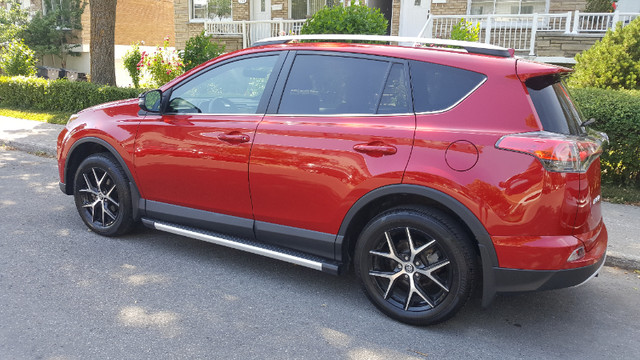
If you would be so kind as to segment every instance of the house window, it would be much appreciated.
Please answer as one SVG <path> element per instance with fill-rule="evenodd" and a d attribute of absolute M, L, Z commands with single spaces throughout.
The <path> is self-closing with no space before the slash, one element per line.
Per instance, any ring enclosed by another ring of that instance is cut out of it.
<path fill-rule="evenodd" d="M 325 6 L 329 6 L 330 7 L 337 3 L 340 0 L 290 0 L 290 7 L 289 5 L 291 19 L 305 19 L 313 15 Z"/>
<path fill-rule="evenodd" d="M 191 0 L 190 4 L 191 6 L 191 20 L 204 20 L 208 19 L 216 21 L 225 21 L 232 20 L 232 0 Z"/>
<path fill-rule="evenodd" d="M 549 8 L 549 0 L 469 0 L 468 13 L 472 15 L 501 14 L 522 14 L 547 13 Z"/>

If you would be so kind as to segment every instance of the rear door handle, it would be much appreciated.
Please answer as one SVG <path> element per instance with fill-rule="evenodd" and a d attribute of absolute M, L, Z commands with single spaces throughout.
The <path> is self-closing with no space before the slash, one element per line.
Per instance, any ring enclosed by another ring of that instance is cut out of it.
<path fill-rule="evenodd" d="M 230 132 L 232 133 L 218 135 L 218 139 L 219 139 L 226 142 L 233 143 L 241 143 L 248 142 L 250 141 L 250 137 L 248 135 L 237 132 Z"/>
<path fill-rule="evenodd" d="M 371 142 L 373 143 L 361 144 L 357 144 L 353 147 L 355 151 L 368 154 L 375 157 L 379 157 L 385 155 L 392 155 L 397 153 L 397 148 L 391 145 L 385 144 L 381 142 Z"/>

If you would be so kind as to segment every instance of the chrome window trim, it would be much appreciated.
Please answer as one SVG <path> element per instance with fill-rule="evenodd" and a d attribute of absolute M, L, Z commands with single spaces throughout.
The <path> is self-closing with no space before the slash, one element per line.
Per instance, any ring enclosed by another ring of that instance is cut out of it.
<path fill-rule="evenodd" d="M 407 113 L 385 114 L 361 114 L 345 113 L 340 114 L 266 114 L 266 116 L 281 117 L 382 117 L 397 116 L 401 116 L 416 115 L 413 113 Z"/>

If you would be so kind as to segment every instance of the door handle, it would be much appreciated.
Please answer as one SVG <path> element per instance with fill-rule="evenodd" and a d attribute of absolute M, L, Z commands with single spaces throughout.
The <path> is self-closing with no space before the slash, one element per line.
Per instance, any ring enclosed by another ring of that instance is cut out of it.
<path fill-rule="evenodd" d="M 231 133 L 218 135 L 218 139 L 231 143 L 241 143 L 248 142 L 250 141 L 250 137 L 248 135 L 239 133 L 240 132 L 233 132 Z"/>
<path fill-rule="evenodd" d="M 385 144 L 381 142 L 371 142 L 373 143 L 361 144 L 357 144 L 353 147 L 355 151 L 368 154 L 375 157 L 379 157 L 385 155 L 392 155 L 397 153 L 397 148 L 391 145 Z"/>

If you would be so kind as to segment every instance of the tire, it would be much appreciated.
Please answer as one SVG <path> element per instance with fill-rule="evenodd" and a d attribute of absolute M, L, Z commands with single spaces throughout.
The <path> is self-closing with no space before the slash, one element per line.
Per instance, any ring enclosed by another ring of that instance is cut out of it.
<path fill-rule="evenodd" d="M 104 153 L 99 153 L 87 157 L 79 166 L 74 177 L 74 196 L 76 207 L 83 221 L 92 231 L 105 236 L 117 236 L 125 234 L 133 228 L 134 222 L 132 215 L 132 205 L 128 179 L 122 168 L 110 154 Z"/>
<path fill-rule="evenodd" d="M 362 284 L 365 293 L 372 303 L 385 314 L 396 320 L 413 325 L 431 325 L 447 320 L 457 313 L 470 297 L 477 272 L 477 260 L 473 247 L 466 234 L 458 224 L 444 213 L 432 209 L 396 208 L 385 212 L 372 219 L 363 230 L 356 244 L 354 262 L 356 273 Z"/>

